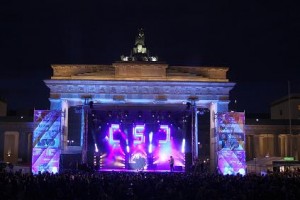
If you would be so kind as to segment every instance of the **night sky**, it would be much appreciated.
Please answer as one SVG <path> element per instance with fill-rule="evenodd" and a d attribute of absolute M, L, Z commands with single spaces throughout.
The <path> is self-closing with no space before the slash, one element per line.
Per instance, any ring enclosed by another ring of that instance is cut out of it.
<path fill-rule="evenodd" d="M 231 101 L 236 100 L 237 104 L 231 103 L 229 107 L 248 113 L 268 113 L 271 102 L 288 94 L 288 79 L 291 85 L 291 93 L 300 93 L 300 26 L 300 8 L 297 4 L 290 1 L 242 1 L 238 0 L 176 1 L 141 1 L 136 0 L 128 1 L 117 0 L 113 1 L 66 1 L 57 0 L 45 1 L 19 1 L 2 0 L 0 4 L 0 63 L 1 67 L 0 80 L 0 96 L 7 101 L 9 109 L 49 109 L 49 90 L 42 80 L 51 78 L 52 73 L 51 64 L 111 64 L 119 59 L 122 54 L 129 55 L 134 43 L 138 28 L 145 28 L 145 42 L 152 55 L 156 56 L 170 65 L 213 66 L 229 67 L 228 78 L 237 84 L 230 94 Z"/>

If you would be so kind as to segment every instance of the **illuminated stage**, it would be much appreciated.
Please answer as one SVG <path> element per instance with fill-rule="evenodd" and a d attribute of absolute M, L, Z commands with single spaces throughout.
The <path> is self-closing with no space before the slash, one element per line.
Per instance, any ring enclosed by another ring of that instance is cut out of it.
<path fill-rule="evenodd" d="M 60 124 L 62 115 L 61 111 L 35 111 L 35 121 L 38 125 L 35 130 L 34 138 L 33 159 L 32 169 L 33 173 L 48 171 L 53 173 L 67 169 L 108 171 L 131 172 L 171 172 L 169 161 L 171 155 L 175 160 L 174 167 L 172 172 L 182 172 L 187 171 L 187 167 L 192 167 L 187 164 L 187 156 L 191 146 L 191 136 L 188 125 L 191 121 L 191 111 L 186 108 L 180 111 L 178 107 L 173 111 L 170 106 L 167 111 L 159 109 L 161 107 L 152 107 L 148 109 L 141 110 L 142 106 L 138 111 L 127 106 L 123 107 L 124 111 L 119 107 L 116 111 L 111 111 L 112 107 L 106 106 L 105 109 L 96 109 L 90 106 L 89 108 L 81 110 L 80 116 L 83 116 L 87 130 L 85 139 L 88 151 L 86 155 L 89 157 L 88 162 L 82 164 L 82 153 L 78 154 L 61 154 L 60 142 L 61 134 Z M 218 144 L 217 148 L 218 164 L 218 169 L 221 174 L 245 174 L 245 133 L 244 128 L 245 120 L 244 113 L 228 112 L 218 114 L 216 119 L 217 123 L 216 131 Z M 75 122 L 71 120 L 70 125 Z"/>
<path fill-rule="evenodd" d="M 119 170 L 123 169 L 132 170 L 138 170 L 142 169 L 147 170 L 168 170 L 170 156 L 174 157 L 175 161 L 174 165 L 183 169 L 185 165 L 185 161 L 186 139 L 190 146 L 190 139 L 186 135 L 187 127 L 187 123 L 190 119 L 191 110 L 187 110 L 185 105 L 175 107 L 167 106 L 163 107 L 159 106 L 106 106 L 103 109 L 101 105 L 94 105 L 89 110 L 89 124 L 88 129 L 91 136 L 89 140 L 89 145 L 94 147 L 90 150 L 95 152 L 95 165 L 102 169 L 110 169 Z"/>
<path fill-rule="evenodd" d="M 60 131 L 55 137 L 55 147 L 51 152 L 45 151 L 54 137 L 47 133 L 49 129 L 38 128 L 34 143 L 36 148 L 33 163 L 37 163 L 35 169 L 49 167 L 44 159 L 43 163 L 40 157 L 47 152 L 51 155 L 55 153 L 55 164 L 60 163 L 54 169 L 59 170 L 60 166 L 68 166 L 75 162 L 84 163 L 101 170 L 137 170 L 142 169 L 152 171 L 169 171 L 169 158 L 171 154 L 175 159 L 175 166 L 182 171 L 186 170 L 199 158 L 199 141 L 198 136 L 203 133 L 198 133 L 198 116 L 204 109 L 209 115 L 208 145 L 209 150 L 210 170 L 215 172 L 218 162 L 218 143 L 216 129 L 216 113 L 228 112 L 229 92 L 236 85 L 227 79 L 226 74 L 229 68 L 225 67 L 177 66 L 171 66 L 158 60 L 158 57 L 151 56 L 145 46 L 143 33 L 139 32 L 134 47 L 130 56 L 121 56 L 121 61 L 117 61 L 111 65 L 52 65 L 53 76 L 44 82 L 50 90 L 50 110 L 61 113 L 61 128 L 56 130 Z M 41 138 L 44 142 L 40 142 Z"/>

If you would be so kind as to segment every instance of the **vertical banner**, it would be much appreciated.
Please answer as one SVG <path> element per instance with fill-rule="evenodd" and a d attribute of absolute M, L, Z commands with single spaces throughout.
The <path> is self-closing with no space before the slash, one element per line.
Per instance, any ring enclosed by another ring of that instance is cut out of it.
<path fill-rule="evenodd" d="M 216 132 L 218 140 L 218 154 L 217 152 L 218 160 L 218 168 L 221 174 L 230 174 L 235 175 L 238 173 L 244 175 L 246 171 L 245 146 L 245 116 L 244 112 L 228 112 L 224 113 L 217 113 Z"/>
<path fill-rule="evenodd" d="M 61 145 L 60 147 L 61 141 L 61 120 L 62 112 L 57 110 L 35 110 L 34 115 L 35 129 L 33 135 L 33 139 L 32 162 L 32 173 L 34 174 L 46 172 L 53 173 L 57 173 L 59 170 L 59 162 L 61 150 Z"/>

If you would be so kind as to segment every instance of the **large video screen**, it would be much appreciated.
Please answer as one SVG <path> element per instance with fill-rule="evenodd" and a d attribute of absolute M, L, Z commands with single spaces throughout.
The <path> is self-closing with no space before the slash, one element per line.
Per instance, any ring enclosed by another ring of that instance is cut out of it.
<path fill-rule="evenodd" d="M 173 156 L 175 160 L 174 166 L 179 166 L 179 169 L 184 169 L 185 142 L 184 133 L 175 126 L 163 124 L 115 124 L 107 124 L 103 132 L 95 133 L 99 135 L 95 148 L 98 152 L 100 156 L 100 169 L 109 169 L 120 170 L 124 169 L 131 170 L 170 170 L 169 163 L 170 156 Z"/>
<path fill-rule="evenodd" d="M 34 110 L 34 121 L 36 125 L 33 136 L 32 164 L 32 173 L 36 174 L 40 172 L 43 173 L 43 172 L 56 173 L 59 171 L 60 148 L 61 126 L 61 111 L 57 111 L 53 110 L 54 111 L 44 110 Z"/>
<path fill-rule="evenodd" d="M 222 174 L 245 174 L 246 163 L 245 154 L 245 114 L 241 112 L 228 112 L 224 113 L 218 113 L 216 122 L 217 126 L 216 131 L 217 129 L 218 147 L 218 168 Z"/>

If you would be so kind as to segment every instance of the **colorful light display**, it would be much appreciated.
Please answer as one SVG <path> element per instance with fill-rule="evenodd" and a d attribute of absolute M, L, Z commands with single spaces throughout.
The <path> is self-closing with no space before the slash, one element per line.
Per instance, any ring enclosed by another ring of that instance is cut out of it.
<path fill-rule="evenodd" d="M 57 111 L 53 110 L 51 111 L 45 110 L 34 110 L 34 121 L 36 125 L 33 135 L 33 140 L 32 163 L 32 173 L 36 174 L 40 172 L 44 172 L 57 173 L 59 170 L 60 148 L 61 126 L 61 111 Z"/>
<path fill-rule="evenodd" d="M 183 134 L 172 134 L 172 128 L 168 125 L 157 125 L 155 126 L 147 124 L 133 124 L 124 126 L 119 124 L 110 124 L 105 135 L 101 141 L 98 141 L 100 147 L 102 147 L 101 152 L 101 169 L 111 169 L 116 170 L 120 169 L 145 170 L 169 170 L 169 164 L 168 160 L 171 154 L 175 160 L 175 166 L 181 166 L 184 170 L 184 153 L 182 145 L 184 145 L 185 138 L 183 138 Z"/>
<path fill-rule="evenodd" d="M 218 168 L 222 174 L 230 174 L 234 175 L 238 173 L 244 175 L 246 171 L 245 150 L 245 133 L 244 129 L 245 125 L 245 117 L 244 113 L 238 112 L 229 112 L 225 113 L 217 113 L 217 124 L 216 129 L 218 141 L 218 150 L 217 154 L 218 158 Z"/>

